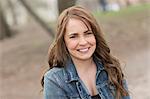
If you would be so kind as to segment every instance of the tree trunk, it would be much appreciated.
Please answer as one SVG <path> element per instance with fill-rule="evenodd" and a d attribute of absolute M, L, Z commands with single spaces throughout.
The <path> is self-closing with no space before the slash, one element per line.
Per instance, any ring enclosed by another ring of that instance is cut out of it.
<path fill-rule="evenodd" d="M 19 0 L 22 4 L 33 17 L 47 32 L 48 30 L 49 36 L 50 34 L 53 38 L 54 37 L 54 33 L 52 29 L 41 19 L 29 5 L 30 4 L 26 4 L 28 3 L 24 1 L 26 0 Z"/>
<path fill-rule="evenodd" d="M 59 14 L 64 10 L 69 7 L 74 6 L 76 2 L 76 0 L 58 0 L 58 6 Z"/>
<path fill-rule="evenodd" d="M 13 25 L 17 25 L 18 21 L 17 23 L 17 18 L 15 10 L 15 6 L 14 8 L 15 4 L 14 6 L 11 0 L 7 0 L 8 5 L 10 8 L 12 15 L 13 21 Z"/>
<path fill-rule="evenodd" d="M 126 6 L 130 6 L 131 4 L 130 0 L 126 0 Z"/>
<path fill-rule="evenodd" d="M 3 10 L 0 2 L 0 40 L 4 39 L 6 37 L 11 37 L 11 31 L 9 26 L 6 20 L 6 18 L 3 12 Z"/>

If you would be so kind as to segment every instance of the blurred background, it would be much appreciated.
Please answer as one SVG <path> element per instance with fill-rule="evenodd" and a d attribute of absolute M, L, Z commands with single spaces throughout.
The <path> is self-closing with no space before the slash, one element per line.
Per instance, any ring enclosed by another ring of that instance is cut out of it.
<path fill-rule="evenodd" d="M 53 40 L 55 33 L 56 23 L 59 13 L 66 8 L 75 5 L 79 5 L 83 6 L 92 12 L 95 17 L 100 25 L 104 33 L 106 39 L 108 43 L 111 48 L 111 53 L 120 59 L 124 73 L 125 73 L 131 97 L 134 99 L 150 99 L 150 60 L 150 8 L 150 0 L 0 0 L 0 99 L 41 99 L 44 97 L 42 95 L 40 81 L 43 74 L 48 67 L 47 59 L 47 55 L 48 49 L 50 45 Z"/>

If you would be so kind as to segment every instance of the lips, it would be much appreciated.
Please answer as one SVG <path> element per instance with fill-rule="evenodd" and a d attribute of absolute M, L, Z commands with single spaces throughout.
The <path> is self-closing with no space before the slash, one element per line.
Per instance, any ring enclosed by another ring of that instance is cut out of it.
<path fill-rule="evenodd" d="M 80 49 L 76 50 L 83 53 L 88 51 L 90 49 L 88 48 L 82 48 Z"/>

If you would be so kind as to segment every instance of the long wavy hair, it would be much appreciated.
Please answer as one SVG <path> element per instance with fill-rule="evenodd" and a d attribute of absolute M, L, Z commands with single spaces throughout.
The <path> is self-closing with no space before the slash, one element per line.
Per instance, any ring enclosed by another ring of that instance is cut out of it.
<path fill-rule="evenodd" d="M 91 28 L 94 35 L 96 39 L 96 47 L 95 51 L 93 55 L 100 59 L 102 62 L 102 63 L 108 74 L 109 82 L 115 86 L 116 92 L 116 99 L 121 99 L 121 96 L 127 96 L 128 94 L 127 90 L 123 87 L 123 79 L 124 79 L 120 64 L 118 59 L 117 59 L 113 56 L 110 53 L 110 49 L 108 45 L 107 45 L 102 32 L 96 20 L 93 16 L 92 14 L 82 7 L 78 6 L 74 6 L 64 10 L 60 15 L 58 19 L 57 28 L 57 33 L 54 41 L 52 45 L 50 46 L 48 56 L 49 56 L 48 61 L 49 65 L 49 69 L 48 70 L 56 66 L 59 67 L 64 67 L 69 57 L 69 53 L 66 47 L 64 40 L 64 35 L 66 30 L 66 26 L 69 19 L 72 18 L 76 18 L 84 22 L 84 23 L 88 23 Z M 44 75 L 41 81 L 42 87 L 44 84 Z"/>

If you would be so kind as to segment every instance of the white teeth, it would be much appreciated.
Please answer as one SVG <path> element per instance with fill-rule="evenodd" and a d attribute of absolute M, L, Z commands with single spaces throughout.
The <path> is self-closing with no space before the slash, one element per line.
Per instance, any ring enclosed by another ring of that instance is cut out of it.
<path fill-rule="evenodd" d="M 86 49 L 79 49 L 80 52 L 84 52 L 88 51 L 88 48 L 84 48 Z"/>

